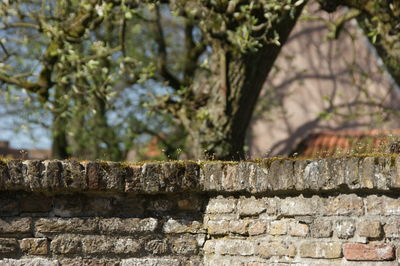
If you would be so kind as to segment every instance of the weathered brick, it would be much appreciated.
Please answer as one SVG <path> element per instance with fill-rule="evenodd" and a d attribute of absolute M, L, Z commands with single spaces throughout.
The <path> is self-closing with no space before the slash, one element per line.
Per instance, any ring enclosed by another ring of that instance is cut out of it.
<path fill-rule="evenodd" d="M 117 259 L 108 259 L 88 258 L 83 258 L 75 257 L 73 258 L 67 259 L 65 258 L 59 261 L 59 265 L 57 262 L 57 266 L 119 266 L 121 262 Z M 47 264 L 42 265 L 47 266 Z M 41 264 L 37 265 L 41 266 Z"/>
<path fill-rule="evenodd" d="M 237 208 L 240 216 L 252 216 L 257 215 L 265 211 L 266 209 L 265 202 L 261 199 L 255 199 L 255 197 L 251 197 L 249 198 L 241 198 L 238 202 Z"/>
<path fill-rule="evenodd" d="M 356 216 L 361 215 L 364 213 L 363 208 L 363 202 L 362 198 L 359 197 L 354 194 L 348 194 L 350 195 L 343 194 L 336 197 L 330 197 L 330 198 L 326 200 L 324 213 L 327 215 L 352 215 Z"/>
<path fill-rule="evenodd" d="M 4 190 L 5 188 L 5 182 L 9 180 L 10 178 L 7 163 L 5 161 L 1 160 L 0 161 L 0 190 Z"/>
<path fill-rule="evenodd" d="M 154 218 L 147 218 L 143 219 L 135 218 L 124 218 L 126 219 L 118 218 L 108 218 L 99 220 L 99 232 L 106 234 L 123 234 L 146 233 L 153 232 L 157 229 L 158 225 L 158 220 Z"/>
<path fill-rule="evenodd" d="M 322 184 L 322 190 L 329 190 L 336 189 L 342 185 L 345 184 L 345 176 L 343 166 L 343 158 L 327 158 L 323 160 L 321 168 L 321 178 L 324 182 Z"/>
<path fill-rule="evenodd" d="M 196 239 L 197 242 L 199 247 L 202 247 L 204 244 L 208 235 L 204 233 L 199 233 L 195 235 Z"/>
<path fill-rule="evenodd" d="M 41 218 L 36 221 L 34 225 L 35 230 L 38 235 L 48 234 L 65 233 L 95 233 L 98 229 L 98 219 L 96 218 L 83 219 L 79 218 L 71 218 L 67 219 L 59 218 Z"/>
<path fill-rule="evenodd" d="M 16 239 L 14 238 L 0 238 L 0 255 L 5 254 L 9 254 L 16 253 L 18 249 L 18 244 Z"/>
<path fill-rule="evenodd" d="M 361 185 L 360 184 L 359 167 L 360 161 L 363 159 L 359 158 L 354 157 L 356 158 L 349 158 L 342 163 L 344 163 L 343 168 L 345 168 L 344 175 L 345 173 L 345 182 L 347 186 L 351 189 L 359 189 Z"/>
<path fill-rule="evenodd" d="M 254 193 L 260 193 L 268 191 L 268 182 L 265 180 L 268 180 L 269 168 L 269 166 L 264 163 L 254 163 L 254 164 L 250 166 L 249 181 L 251 187 L 251 191 Z"/>
<path fill-rule="evenodd" d="M 46 255 L 49 253 L 49 249 L 48 240 L 45 238 L 25 238 L 20 241 L 20 246 L 21 250 L 29 255 Z"/>
<path fill-rule="evenodd" d="M 244 185 L 246 181 L 244 180 L 240 180 L 240 176 L 238 172 L 238 168 L 237 165 L 225 165 L 224 168 L 224 174 L 222 175 L 221 182 L 223 190 L 228 191 L 241 191 L 245 189 Z"/>
<path fill-rule="evenodd" d="M 245 235 L 243 234 L 247 234 L 248 230 L 249 222 L 248 220 L 231 220 L 229 223 L 229 230 L 231 233 Z"/>
<path fill-rule="evenodd" d="M 9 197 L 6 195 L 4 196 L 0 195 L 0 217 L 5 216 L 17 216 L 20 214 L 19 201 Z"/>
<path fill-rule="evenodd" d="M 201 198 L 198 197 L 193 195 L 190 195 L 190 197 L 183 199 L 178 200 L 177 205 L 177 207 L 181 210 L 190 211 L 197 210 L 195 211 L 200 211 L 201 208 L 203 203 Z"/>
<path fill-rule="evenodd" d="M 186 162 L 185 165 L 185 173 L 182 182 L 182 189 L 187 190 L 197 190 L 201 189 L 200 178 L 199 179 L 200 173 L 200 168 L 199 164 L 192 162 Z"/>
<path fill-rule="evenodd" d="M 160 187 L 161 191 L 170 192 L 177 192 L 182 190 L 182 186 L 181 186 L 185 173 L 185 166 L 183 163 L 171 162 L 165 162 L 161 164 L 161 172 L 162 170 L 160 177 Z"/>
<path fill-rule="evenodd" d="M 67 234 L 69 235 L 58 235 L 51 241 L 50 248 L 51 252 L 55 253 L 56 254 L 80 254 L 82 249 L 81 236 L 77 235 L 71 235 Z"/>
<path fill-rule="evenodd" d="M 206 209 L 206 213 L 229 213 L 233 212 L 236 208 L 236 202 L 237 200 L 233 198 L 228 198 L 218 197 L 216 198 L 210 199 Z"/>
<path fill-rule="evenodd" d="M 211 220 L 213 221 L 208 221 L 206 224 L 208 234 L 213 235 L 226 235 L 230 232 L 229 223 L 230 223 L 229 220 L 215 220 L 217 221 Z"/>
<path fill-rule="evenodd" d="M 366 261 L 376 261 L 393 260 L 395 257 L 394 246 L 390 244 L 369 244 L 351 243 L 347 243 L 343 245 L 343 252 L 344 256 L 347 260 Z"/>
<path fill-rule="evenodd" d="M 400 202 L 398 198 L 393 198 L 385 196 L 382 196 L 382 214 L 385 215 L 391 216 L 392 215 L 400 215 Z"/>
<path fill-rule="evenodd" d="M 238 178 L 241 182 L 243 188 L 244 187 L 249 193 L 255 192 L 256 188 L 257 176 L 257 169 L 259 169 L 260 168 L 258 164 L 250 162 L 246 162 L 242 161 L 238 163 L 236 167 L 238 168 L 237 175 L 238 173 Z"/>
<path fill-rule="evenodd" d="M 146 203 L 148 200 L 139 195 L 135 193 L 135 195 L 130 195 L 127 197 L 116 197 L 112 202 L 113 206 L 112 216 L 115 217 L 141 217 L 145 216 L 144 212 L 148 210 Z"/>
<path fill-rule="evenodd" d="M 130 259 L 123 259 L 121 262 L 121 266 L 177 266 L 181 265 L 180 261 L 177 259 L 156 258 L 132 258 Z"/>
<path fill-rule="evenodd" d="M 374 174 L 375 182 L 377 189 L 384 190 L 388 190 L 388 189 L 391 185 L 391 179 L 396 176 L 396 172 L 392 158 L 386 157 L 375 157 L 375 169 Z"/>
<path fill-rule="evenodd" d="M 268 217 L 268 216 L 277 214 L 279 208 L 281 203 L 279 198 L 275 197 L 273 198 L 265 198 L 261 199 L 264 200 L 266 208 L 266 210 L 265 212 L 260 214 L 259 216 L 260 218 L 264 216 Z"/>
<path fill-rule="evenodd" d="M 63 196 L 59 196 L 54 199 L 53 204 L 54 204 L 53 209 L 55 216 L 62 217 L 70 217 L 79 216 L 90 215 L 84 213 L 85 207 L 86 205 L 87 207 L 85 197 L 81 196 L 61 195 Z"/>
<path fill-rule="evenodd" d="M 308 235 L 309 230 L 309 226 L 308 225 L 304 223 L 300 223 L 299 221 L 291 221 L 288 225 L 288 233 L 292 236 L 300 237 L 304 237 Z"/>
<path fill-rule="evenodd" d="M 29 184 L 27 188 L 26 186 L 23 175 L 26 170 L 26 167 L 21 160 L 9 160 L 11 161 L 7 161 L 7 164 L 8 170 L 6 175 L 2 177 L 3 183 L 4 188 L 11 191 L 18 190 L 28 190 Z"/>
<path fill-rule="evenodd" d="M 160 255 L 165 254 L 169 251 L 169 246 L 166 239 L 152 239 L 154 240 L 146 241 L 145 244 L 145 249 L 148 253 L 156 255 Z"/>
<path fill-rule="evenodd" d="M 36 258 L 16 259 L 10 259 L 6 258 L 2 260 L 0 258 L 0 265 L 15 266 L 60 266 L 59 261 L 55 260 L 40 258 Z"/>
<path fill-rule="evenodd" d="M 317 196 L 313 196 L 312 198 L 305 198 L 301 196 L 300 197 L 292 198 L 286 198 L 280 201 L 280 210 L 281 214 L 285 216 L 306 215 L 314 215 L 317 211 L 319 206 L 320 200 L 321 199 Z"/>
<path fill-rule="evenodd" d="M 392 175 L 391 178 L 390 188 L 400 188 L 400 157 L 395 156 L 395 170 Z"/>
<path fill-rule="evenodd" d="M 204 260 L 204 266 L 212 266 L 216 265 L 227 266 L 244 266 L 244 265 L 248 266 L 248 259 L 244 258 L 240 256 L 207 256 Z"/>
<path fill-rule="evenodd" d="M 341 239 L 347 239 L 353 237 L 356 229 L 354 220 L 348 219 L 343 219 L 345 220 L 340 220 L 336 222 L 336 226 L 335 229 L 337 237 Z"/>
<path fill-rule="evenodd" d="M 290 242 L 283 241 L 279 241 L 261 240 L 262 241 L 257 241 L 256 246 L 256 253 L 257 255 L 262 257 L 263 258 L 269 258 L 273 256 L 285 256 L 294 257 L 296 254 L 296 249 L 294 245 Z"/>
<path fill-rule="evenodd" d="M 85 236 L 81 239 L 82 245 L 82 250 L 84 254 L 103 254 L 107 253 L 116 254 L 128 254 L 132 255 L 138 253 L 141 248 L 141 244 L 140 240 L 133 239 L 125 237 L 114 237 L 100 236 L 96 236 L 90 235 L 92 236 Z"/>
<path fill-rule="evenodd" d="M 311 236 L 315 238 L 324 238 L 331 237 L 332 235 L 332 224 L 330 220 L 322 219 L 317 219 L 311 224 L 310 228 L 311 232 Z"/>
<path fill-rule="evenodd" d="M 26 172 L 24 172 L 24 179 L 25 187 L 31 191 L 42 191 L 44 188 L 42 184 L 43 176 L 43 175 L 45 168 L 44 164 L 42 164 L 42 161 L 36 160 L 25 160 L 27 161 L 23 161 L 23 163 L 26 167 Z"/>
<path fill-rule="evenodd" d="M 147 209 L 152 211 L 159 212 L 164 212 L 169 211 L 177 209 L 176 208 L 174 204 L 175 203 L 170 200 L 166 199 L 153 199 L 155 200 L 150 200 L 147 204 Z"/>
<path fill-rule="evenodd" d="M 400 238 L 400 220 L 398 219 L 389 219 L 384 226 L 384 232 L 386 237 L 391 238 Z"/>
<path fill-rule="evenodd" d="M 25 213 L 27 213 L 48 212 L 52 210 L 52 199 L 49 197 L 42 195 L 38 195 L 26 194 L 21 198 L 19 203 L 20 211 L 20 212 Z"/>
<path fill-rule="evenodd" d="M 358 232 L 359 236 L 364 237 L 372 238 L 376 238 L 380 237 L 382 233 L 382 229 L 380 221 L 363 221 L 358 224 Z"/>
<path fill-rule="evenodd" d="M 126 168 L 117 163 L 107 162 L 89 162 L 86 166 L 86 172 L 88 184 L 88 189 L 95 191 L 109 190 L 118 191 L 123 191 L 123 185 L 126 174 Z"/>
<path fill-rule="evenodd" d="M 304 170 L 310 161 L 308 160 L 296 160 L 294 166 L 294 171 L 295 189 L 299 191 L 305 190 L 306 186 L 304 178 Z"/>
<path fill-rule="evenodd" d="M 307 189 L 316 190 L 320 190 L 323 186 L 326 180 L 324 180 L 322 175 L 324 164 L 324 160 L 313 160 L 306 165 L 304 169 L 304 174 L 303 178 L 304 182 L 304 188 Z"/>
<path fill-rule="evenodd" d="M 103 216 L 107 217 L 113 215 L 115 211 L 116 207 L 114 204 L 115 200 L 111 197 L 86 197 L 86 198 L 83 202 L 83 216 Z"/>
<path fill-rule="evenodd" d="M 109 252 L 116 254 L 137 254 L 141 249 L 142 244 L 140 240 L 136 239 L 129 238 L 125 238 L 121 237 L 122 238 L 111 238 L 111 240 L 106 239 L 108 240 L 106 241 L 113 243 L 112 248 L 100 253 Z M 98 242 L 94 240 L 92 247 L 94 247 L 94 251 L 97 253 L 98 249 L 97 244 L 93 244 Z M 83 241 L 83 242 L 83 248 L 85 251 L 86 245 L 85 241 Z"/>
<path fill-rule="evenodd" d="M 361 159 L 360 163 L 359 172 L 359 176 L 360 178 L 359 182 L 359 186 L 360 188 L 364 188 L 371 189 L 377 186 L 376 182 L 375 173 L 375 158 L 371 157 L 368 157 Z"/>
<path fill-rule="evenodd" d="M 331 259 L 338 258 L 342 257 L 341 247 L 341 243 L 339 242 L 324 242 L 308 241 L 304 241 L 304 242 L 300 244 L 299 251 L 300 257 L 307 258 L 314 258 Z"/>
<path fill-rule="evenodd" d="M 267 230 L 268 221 L 266 220 L 254 220 L 256 221 L 252 221 L 249 225 L 248 230 L 249 235 L 253 236 L 254 235 L 259 235 L 264 234 Z"/>
<path fill-rule="evenodd" d="M 28 236 L 32 234 L 31 229 L 32 219 L 30 218 L 8 218 L 6 219 L 0 219 L 0 235 L 3 236 Z"/>
<path fill-rule="evenodd" d="M 285 235 L 287 232 L 287 222 L 284 220 L 280 220 L 276 221 L 272 221 L 269 226 L 268 231 L 269 234 L 274 235 Z"/>
<path fill-rule="evenodd" d="M 382 206 L 382 198 L 381 196 L 373 195 L 368 195 L 364 200 L 366 207 L 366 213 L 370 215 L 381 215 L 383 207 Z"/>
<path fill-rule="evenodd" d="M 140 180 L 141 176 L 142 170 L 140 165 L 130 165 L 130 166 L 126 168 L 125 187 L 125 192 L 139 192 L 143 190 L 141 179 Z"/>
<path fill-rule="evenodd" d="M 66 160 L 61 162 L 62 166 L 62 177 L 63 187 L 67 188 L 68 191 L 83 191 L 87 190 L 88 186 L 86 178 L 85 169 L 85 165 L 75 160 Z"/>
<path fill-rule="evenodd" d="M 175 254 L 184 255 L 192 255 L 197 254 L 198 250 L 198 244 L 195 236 L 189 235 L 182 235 L 177 238 L 172 240 L 171 243 L 171 249 Z"/>
<path fill-rule="evenodd" d="M 217 242 L 222 240 L 206 240 L 204 244 L 203 250 L 205 254 L 211 254 L 215 253 L 215 247 Z"/>
<path fill-rule="evenodd" d="M 293 167 L 294 163 L 293 161 L 285 160 L 276 160 L 271 163 L 271 164 L 269 168 L 268 179 L 266 180 L 268 183 L 268 189 L 273 191 L 293 189 L 294 187 L 294 178 Z"/>
<path fill-rule="evenodd" d="M 161 165 L 156 163 L 146 163 L 142 165 L 141 172 L 140 181 L 143 187 L 143 190 L 147 192 L 148 193 L 153 193 L 160 192 L 161 190 L 160 186 L 161 186 L 160 182 L 163 177 L 162 176 L 162 172 Z"/>
<path fill-rule="evenodd" d="M 252 242 L 243 240 L 235 239 L 226 239 L 224 240 L 219 240 L 215 242 L 215 252 L 216 254 L 225 255 L 234 255 L 249 256 L 254 254 L 254 246 Z"/>
<path fill-rule="evenodd" d="M 224 176 L 224 168 L 225 164 L 224 163 L 216 162 L 210 162 L 212 163 L 208 163 L 201 165 L 200 172 L 201 177 L 202 175 L 203 183 L 203 189 L 206 191 L 219 191 L 223 189 L 222 184 L 222 180 Z"/>
<path fill-rule="evenodd" d="M 197 233 L 204 230 L 202 230 L 202 225 L 200 222 L 196 221 L 185 220 L 183 219 L 178 220 L 171 218 L 166 222 L 164 223 L 163 228 L 163 232 L 168 234 L 173 233 L 173 234 L 188 233 Z"/>
<path fill-rule="evenodd" d="M 42 177 L 41 184 L 43 189 L 51 191 L 58 191 L 62 190 L 64 186 L 62 178 L 62 164 L 60 161 L 54 160 L 45 160 L 47 161 L 43 161 L 43 163 L 45 170 Z"/>

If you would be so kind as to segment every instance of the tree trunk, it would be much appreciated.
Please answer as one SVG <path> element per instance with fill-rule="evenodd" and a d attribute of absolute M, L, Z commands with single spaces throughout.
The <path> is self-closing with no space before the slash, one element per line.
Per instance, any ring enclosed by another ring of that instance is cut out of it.
<path fill-rule="evenodd" d="M 69 154 L 67 150 L 68 145 L 67 140 L 65 126 L 65 121 L 56 117 L 53 121 L 52 142 L 52 157 L 55 159 L 65 159 L 69 157 Z"/>
<path fill-rule="evenodd" d="M 67 149 L 68 145 L 66 126 L 67 122 L 65 118 L 63 118 L 61 114 L 63 113 L 62 109 L 58 102 L 62 95 L 62 90 L 57 85 L 55 88 L 55 96 L 53 116 L 52 133 L 52 157 L 56 159 L 65 159 L 69 157 L 69 154 Z"/>
<path fill-rule="evenodd" d="M 299 6 L 293 16 L 288 15 L 280 21 L 275 28 L 279 35 L 280 46 L 273 44 L 265 44 L 255 52 L 235 53 L 225 46 L 218 44 L 212 46 L 213 52 L 211 63 L 211 76 L 198 80 L 193 86 L 198 89 L 192 89 L 197 101 L 192 101 L 190 107 L 187 103 L 181 111 L 180 118 L 189 134 L 190 143 L 186 145 L 192 149 L 192 157 L 199 158 L 227 160 L 237 160 L 244 159 L 245 155 L 244 148 L 246 132 L 252 116 L 254 108 L 264 83 L 283 45 L 295 24 L 303 6 Z"/>

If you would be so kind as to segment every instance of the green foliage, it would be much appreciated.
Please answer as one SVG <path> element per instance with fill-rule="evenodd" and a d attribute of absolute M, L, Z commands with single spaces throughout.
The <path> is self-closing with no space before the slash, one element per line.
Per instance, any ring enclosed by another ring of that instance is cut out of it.
<path fill-rule="evenodd" d="M 243 94 L 234 91 L 231 83 L 233 73 L 241 76 L 254 74 L 241 68 L 236 72 L 227 73 L 241 59 L 256 53 L 266 46 L 276 48 L 283 44 L 280 34 L 286 30 L 305 4 L 306 0 L 272 0 L 266 1 L 210 0 L 139 1 L 92 0 L 88 1 L 68 0 L 20 0 L 16 1 L 5 0 L 0 3 L 0 91 L 11 101 L 20 103 L 27 110 L 34 110 L 39 118 L 44 112 L 53 121 L 42 121 L 53 133 L 53 140 L 65 148 L 70 155 L 79 157 L 122 160 L 130 148 L 141 146 L 153 136 L 161 140 L 166 156 L 178 156 L 174 151 L 183 146 L 184 138 L 193 130 L 192 125 L 205 125 L 208 130 L 216 130 L 214 123 L 222 121 L 228 129 L 233 121 L 216 113 L 221 110 L 224 115 L 229 115 L 227 111 L 235 103 L 239 103 Z M 378 40 L 387 27 L 383 11 L 380 15 L 366 23 L 372 40 Z M 399 7 L 377 1 L 376 8 L 396 13 Z M 210 139 L 204 148 L 221 145 L 219 150 L 224 149 L 226 144 L 212 144 Z M 231 95 L 220 93 L 230 86 Z M 219 131 L 218 137 L 222 138 L 229 133 Z M 218 87 L 217 97 L 210 100 L 215 92 Z"/>

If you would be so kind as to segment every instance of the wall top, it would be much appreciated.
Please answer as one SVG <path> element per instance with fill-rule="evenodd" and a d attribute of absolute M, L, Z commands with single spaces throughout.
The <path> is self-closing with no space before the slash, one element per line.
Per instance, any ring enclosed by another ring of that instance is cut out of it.
<path fill-rule="evenodd" d="M 149 194 L 181 192 L 204 192 L 265 194 L 266 193 L 275 194 L 293 192 L 356 191 L 391 191 L 400 190 L 400 156 L 391 156 L 363 157 L 354 157 L 304 160 L 280 159 L 268 159 L 251 162 L 198 162 L 186 161 L 133 164 L 109 162 L 62 160 L 47 160 L 43 161 L 31 160 L 0 160 L 0 191 L 25 191 L 49 193 L 98 192 Z"/>

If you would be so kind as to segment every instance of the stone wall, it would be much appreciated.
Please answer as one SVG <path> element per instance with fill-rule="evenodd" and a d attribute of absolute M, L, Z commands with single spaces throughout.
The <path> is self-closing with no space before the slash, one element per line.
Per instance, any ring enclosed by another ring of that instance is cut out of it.
<path fill-rule="evenodd" d="M 149 163 L 134 165 L 104 162 L 50 161 L 0 161 L 0 265 L 250 265 L 398 265 L 400 261 L 400 156 L 362 157 L 316 160 L 269 160 L 254 162 L 183 162 Z"/>

